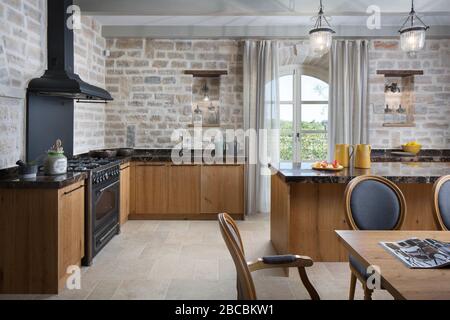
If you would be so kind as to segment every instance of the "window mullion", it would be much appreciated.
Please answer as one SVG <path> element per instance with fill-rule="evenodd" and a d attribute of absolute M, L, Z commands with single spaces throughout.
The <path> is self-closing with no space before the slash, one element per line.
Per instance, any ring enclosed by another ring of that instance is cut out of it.
<path fill-rule="evenodd" d="M 298 162 L 297 151 L 298 145 L 297 147 L 298 142 L 297 133 L 298 133 L 297 124 L 297 112 L 296 108 L 297 98 L 296 94 L 297 90 L 297 84 L 296 75 L 297 73 L 295 67 L 293 70 L 293 105 L 292 103 L 293 109 L 293 142 L 293 146 L 292 144 L 293 150 L 293 155 L 292 159 L 294 162 Z"/>
<path fill-rule="evenodd" d="M 330 102 L 326 101 L 301 101 L 302 104 L 307 104 L 311 105 L 315 104 L 320 105 L 326 105 Z"/>
<path fill-rule="evenodd" d="M 296 142 L 296 146 L 295 150 L 296 154 L 296 161 L 299 162 L 302 160 L 301 157 L 301 120 L 302 122 L 301 115 L 301 99 L 302 95 L 301 90 L 301 72 L 300 68 L 297 68 L 295 74 L 295 101 L 296 119 L 295 123 L 296 129 L 296 133 L 298 133 L 299 137 L 297 137 Z"/>

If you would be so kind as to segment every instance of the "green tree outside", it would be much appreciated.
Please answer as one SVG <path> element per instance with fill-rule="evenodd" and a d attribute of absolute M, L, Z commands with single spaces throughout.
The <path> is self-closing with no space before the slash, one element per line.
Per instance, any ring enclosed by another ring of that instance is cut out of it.
<path fill-rule="evenodd" d="M 301 138 L 301 153 L 300 157 L 302 161 L 310 161 L 325 160 L 327 157 L 327 133 L 310 133 L 308 134 L 303 134 Z M 286 160 L 293 159 L 293 136 L 294 132 L 292 122 L 286 121 L 280 121 L 280 160 Z M 314 121 L 311 122 L 302 122 L 301 124 L 302 130 L 313 131 L 323 131 L 327 125 Z"/>

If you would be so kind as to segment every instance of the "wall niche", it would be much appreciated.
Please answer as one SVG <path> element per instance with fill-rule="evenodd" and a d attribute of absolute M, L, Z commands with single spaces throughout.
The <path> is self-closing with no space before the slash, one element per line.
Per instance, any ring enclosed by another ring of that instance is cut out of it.
<path fill-rule="evenodd" d="M 415 96 L 414 92 L 415 82 L 415 76 L 424 74 L 422 70 L 378 70 L 376 74 L 381 74 L 385 76 L 385 107 L 383 111 L 384 115 L 383 127 L 416 127 L 414 118 L 415 112 Z"/>
<path fill-rule="evenodd" d="M 192 115 L 193 123 L 189 126 L 216 127 L 220 127 L 220 85 L 221 75 L 227 75 L 227 70 L 186 70 L 184 74 L 189 74 L 193 75 L 192 94 Z"/>

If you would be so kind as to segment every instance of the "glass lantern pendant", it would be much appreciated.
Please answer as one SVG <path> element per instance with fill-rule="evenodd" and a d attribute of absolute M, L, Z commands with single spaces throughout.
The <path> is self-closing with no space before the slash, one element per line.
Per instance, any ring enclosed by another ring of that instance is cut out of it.
<path fill-rule="evenodd" d="M 207 102 L 210 101 L 209 94 L 209 87 L 208 87 L 206 82 L 205 81 L 203 88 L 202 86 L 202 90 L 204 94 L 204 96 L 203 101 Z"/>
<path fill-rule="evenodd" d="M 423 49 L 425 45 L 426 32 L 429 28 L 416 14 L 414 7 L 414 0 L 412 0 L 412 7 L 408 17 L 402 26 L 399 31 L 400 37 L 401 49 L 409 54 L 413 55 L 417 52 Z"/>
<path fill-rule="evenodd" d="M 332 42 L 332 36 L 335 32 L 331 27 L 327 19 L 324 14 L 323 9 L 322 0 L 320 0 L 320 7 L 316 22 L 313 29 L 309 33 L 310 43 L 310 47 L 313 54 L 317 56 L 321 56 L 325 54 L 330 50 Z"/>

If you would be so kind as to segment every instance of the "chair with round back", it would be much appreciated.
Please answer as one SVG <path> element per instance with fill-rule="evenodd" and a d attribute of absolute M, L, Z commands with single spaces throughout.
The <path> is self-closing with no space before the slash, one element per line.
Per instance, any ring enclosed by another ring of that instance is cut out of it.
<path fill-rule="evenodd" d="M 298 268 L 300 278 L 308 292 L 310 296 L 313 300 L 320 300 L 319 295 L 308 279 L 305 268 L 313 265 L 313 261 L 308 257 L 304 257 L 296 255 L 286 255 L 263 257 L 254 262 L 248 263 L 245 258 L 244 248 L 237 225 L 231 217 L 225 213 L 217 215 L 222 236 L 233 260 L 237 274 L 237 296 L 238 300 L 256 300 L 256 293 L 254 283 L 250 272 L 264 269 L 275 268 L 287 268 L 294 267 Z"/>
<path fill-rule="evenodd" d="M 345 205 L 347 220 L 353 230 L 397 230 L 401 228 L 406 214 L 406 203 L 405 198 L 400 189 L 392 182 L 382 177 L 369 175 L 355 178 L 348 185 L 345 192 Z M 367 287 L 367 266 L 364 265 L 357 259 L 350 254 L 349 259 L 351 274 L 351 278 L 349 298 L 350 300 L 354 299 L 357 278 L 363 284 L 364 292 L 364 298 L 370 301 L 373 291 Z"/>
<path fill-rule="evenodd" d="M 445 231 L 450 231 L 450 175 L 442 177 L 435 182 L 433 189 L 433 207 L 435 219 L 440 228 Z"/>

